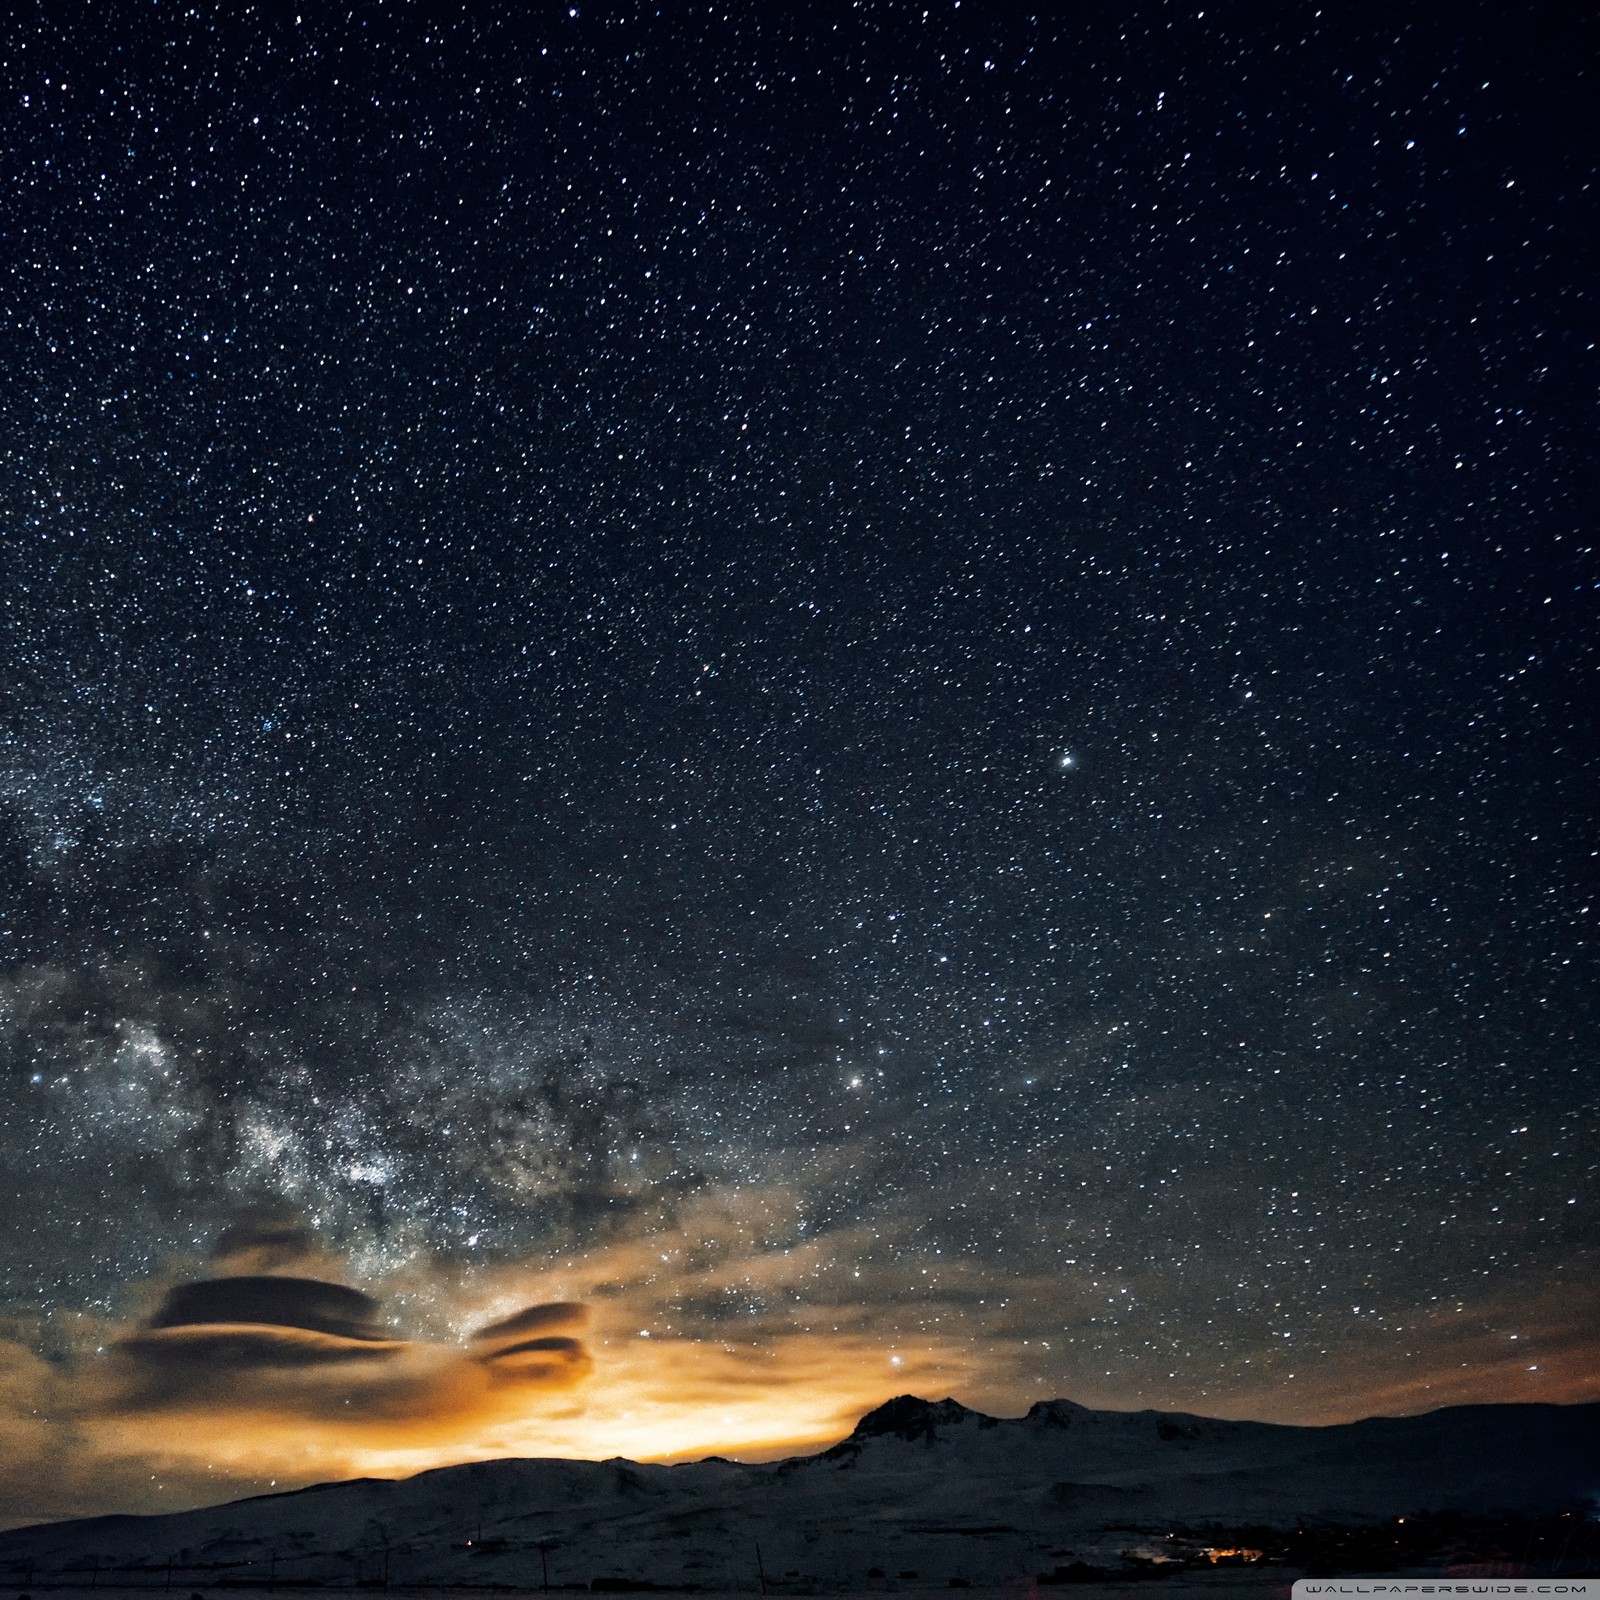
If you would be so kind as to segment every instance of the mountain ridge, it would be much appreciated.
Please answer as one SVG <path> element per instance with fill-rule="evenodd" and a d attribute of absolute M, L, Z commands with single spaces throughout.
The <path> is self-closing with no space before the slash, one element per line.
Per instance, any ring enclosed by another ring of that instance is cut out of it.
<path fill-rule="evenodd" d="M 400 1479 L 366 1478 L 319 1484 L 182 1512 L 111 1516 L 38 1524 L 0 1534 L 0 1571 L 149 1573 L 171 1563 L 184 1582 L 346 1585 L 369 1581 L 530 1585 L 555 1570 L 558 1580 L 739 1588 L 756 1543 L 777 1572 L 828 1588 L 892 1571 L 930 1570 L 980 1585 L 1042 1570 L 1072 1554 L 1080 1563 L 1124 1558 L 1130 1545 L 1162 1560 L 1180 1532 L 1210 1526 L 1366 1525 L 1421 1514 L 1593 1517 L 1600 1494 L 1600 1403 L 1451 1407 L 1417 1416 L 1314 1427 L 1216 1419 L 1190 1413 L 1097 1411 L 1068 1400 L 1039 1401 L 1021 1418 L 995 1418 L 954 1401 L 898 1395 L 864 1414 L 846 1438 L 820 1452 L 754 1465 L 714 1457 L 672 1464 L 515 1457 L 443 1467 Z"/>

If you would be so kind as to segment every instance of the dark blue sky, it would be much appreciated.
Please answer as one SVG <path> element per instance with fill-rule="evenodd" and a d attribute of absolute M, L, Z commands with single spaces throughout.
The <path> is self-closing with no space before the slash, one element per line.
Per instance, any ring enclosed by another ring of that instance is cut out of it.
<path fill-rule="evenodd" d="M 370 5 L 235 17 L 162 6 L 65 22 L 46 7 L 18 32 L 0 133 L 12 177 L 0 202 L 4 715 L 0 762 L 0 1030 L 7 1297 L 59 1356 L 72 1315 L 132 1316 L 143 1283 L 253 1207 L 287 1205 L 369 1277 L 646 1236 L 708 1192 L 781 1187 L 797 1230 L 850 1256 L 852 1316 L 965 1341 L 1001 1402 L 1049 1394 L 1291 1417 L 1465 1399 L 1577 1397 L 1593 1346 L 1594 910 L 1593 38 L 1553 6 L 1144 5 L 1044 10 L 949 2 L 788 9 Z M 757 1341 L 828 1315 L 826 1294 L 711 1304 L 663 1280 L 683 1329 Z M 907 1262 L 989 1276 L 990 1294 L 908 1287 Z"/>

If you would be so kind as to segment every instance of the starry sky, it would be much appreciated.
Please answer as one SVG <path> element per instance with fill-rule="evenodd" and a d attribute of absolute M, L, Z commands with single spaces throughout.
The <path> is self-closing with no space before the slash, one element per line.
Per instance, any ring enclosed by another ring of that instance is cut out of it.
<path fill-rule="evenodd" d="M 338 7 L 37 7 L 14 31 L 2 101 L 0 511 L 0 1211 L 0 1518 L 178 1506 L 264 1486 L 499 1454 L 763 1454 L 839 1436 L 860 1410 L 907 1388 L 1015 1415 L 1041 1397 L 1314 1423 L 1470 1401 L 1596 1397 L 1595 689 L 1593 32 L 1557 5 L 1121 4 L 352 4 Z"/>

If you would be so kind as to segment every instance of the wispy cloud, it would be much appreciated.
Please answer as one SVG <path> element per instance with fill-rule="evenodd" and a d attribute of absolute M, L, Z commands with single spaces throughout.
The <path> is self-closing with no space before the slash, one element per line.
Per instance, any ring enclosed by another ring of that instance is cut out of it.
<path fill-rule="evenodd" d="M 861 1413 L 897 1392 L 949 1395 L 1005 1415 L 1059 1394 L 1090 1403 L 1319 1423 L 1469 1402 L 1595 1398 L 1600 1349 L 1577 1328 L 1571 1296 L 1508 1293 L 1491 1307 L 1435 1304 L 1361 1325 L 1335 1350 L 1295 1349 L 1293 1340 L 1265 1341 L 1217 1376 L 1160 1370 L 1139 1347 L 1108 1357 L 1101 1327 L 1107 1284 L 1008 1274 L 973 1259 L 929 1263 L 881 1226 L 842 1227 L 816 1236 L 798 1226 L 797 1198 L 776 1186 L 709 1191 L 628 1235 L 557 1256 L 480 1264 L 425 1258 L 359 1288 L 290 1213 L 263 1210 L 225 1232 L 212 1271 L 129 1288 L 144 1312 L 130 1321 L 55 1317 L 51 1358 L 42 1327 L 15 1320 L 0 1343 L 0 1489 L 7 1521 L 115 1509 L 165 1509 L 354 1474 L 399 1475 L 451 1462 L 507 1456 L 667 1459 L 723 1454 L 756 1460 L 817 1447 L 844 1435 Z M 1154 1291 L 1142 1273 L 1117 1284 L 1135 1297 Z"/>

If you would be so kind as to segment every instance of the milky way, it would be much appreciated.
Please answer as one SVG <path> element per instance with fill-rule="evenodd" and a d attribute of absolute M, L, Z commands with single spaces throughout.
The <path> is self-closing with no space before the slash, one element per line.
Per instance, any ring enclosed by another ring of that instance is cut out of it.
<path fill-rule="evenodd" d="M 1541 6 L 1525 13 L 1135 5 L 1060 21 L 1004 6 L 603 9 L 359 5 L 244 18 L 160 10 L 19 29 L 4 114 L 3 742 L 0 746 L 0 1197 L 11 1346 L 62 1368 L 150 1309 L 155 1285 L 203 1277 L 239 1217 L 286 1215 L 416 1337 L 463 1337 L 474 1275 L 625 1253 L 627 1332 L 731 1347 L 846 1334 L 885 1395 L 916 1350 L 1002 1411 L 1046 1395 L 1297 1419 L 1592 1392 L 1594 782 L 1592 175 L 1582 159 L 1584 41 Z M 696 1278 L 684 1218 L 757 1205 L 738 1271 Z M 622 1335 L 601 1325 L 592 1385 Z"/>

